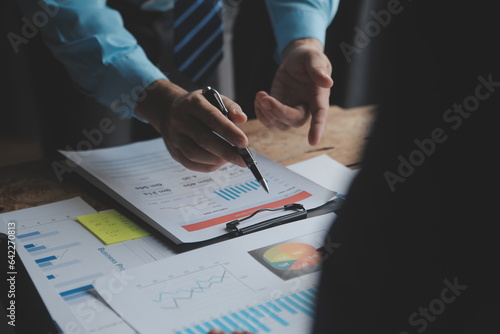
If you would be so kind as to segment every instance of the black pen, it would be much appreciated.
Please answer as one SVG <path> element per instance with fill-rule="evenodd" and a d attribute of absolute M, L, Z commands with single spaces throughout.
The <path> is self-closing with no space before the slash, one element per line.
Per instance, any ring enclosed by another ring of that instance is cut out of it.
<path fill-rule="evenodd" d="M 238 152 L 243 159 L 247 166 L 251 171 L 256 179 L 265 190 L 269 194 L 269 188 L 266 181 L 263 177 L 258 168 L 255 160 L 253 156 L 248 148 L 236 148 Z M 216 90 L 209 86 L 202 90 L 202 94 L 210 103 L 216 107 L 229 119 L 229 113 L 227 109 L 224 104 L 220 95 Z"/>

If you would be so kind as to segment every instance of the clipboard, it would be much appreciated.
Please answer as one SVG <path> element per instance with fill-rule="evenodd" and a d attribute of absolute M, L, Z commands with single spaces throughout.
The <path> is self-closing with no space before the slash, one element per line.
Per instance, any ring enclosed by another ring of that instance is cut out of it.
<path fill-rule="evenodd" d="M 24 303 L 23 307 L 18 309 L 17 319 L 20 321 L 13 329 L 13 333 L 23 333 L 26 326 L 36 323 L 39 333 L 49 334 L 58 333 L 63 333 L 58 328 L 52 319 L 30 276 L 24 266 L 19 256 L 16 259 L 17 275 L 16 279 L 20 287 L 18 296 L 19 300 L 30 300 L 29 305 Z M 323 205 L 314 209 L 306 211 L 302 209 L 301 205 L 296 203 L 292 205 L 287 206 L 285 212 L 290 212 L 275 219 L 276 221 L 270 220 L 246 226 L 250 227 L 254 226 L 255 228 L 244 230 L 244 233 L 231 233 L 230 230 L 224 239 L 234 238 L 246 234 L 264 230 L 271 229 L 275 226 L 281 225 L 307 218 L 317 216 L 331 212 L 339 212 L 343 204 L 344 200 L 340 198 L 336 198 Z M 213 243 L 223 241 L 220 239 L 195 244 L 190 247 L 185 247 L 189 245 L 178 245 L 180 252 L 204 246 Z M 7 240 L 7 236 L 3 233 L 0 237 L 0 245 L 2 249 L 6 249 L 7 243 L 2 241 Z M 268 222 L 267 226 L 261 225 L 265 222 Z"/>

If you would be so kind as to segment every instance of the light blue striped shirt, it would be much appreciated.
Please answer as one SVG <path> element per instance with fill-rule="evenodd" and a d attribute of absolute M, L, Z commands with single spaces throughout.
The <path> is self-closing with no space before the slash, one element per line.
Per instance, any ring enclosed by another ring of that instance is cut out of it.
<path fill-rule="evenodd" d="M 106 0 L 18 0 L 26 18 L 41 30 L 43 39 L 54 55 L 65 66 L 77 87 L 82 91 L 126 118 L 132 117 L 136 102 L 144 88 L 154 81 L 160 79 L 168 79 L 148 58 L 132 34 L 125 29 L 119 12 L 107 6 Z M 314 37 L 324 44 L 326 29 L 333 19 L 338 8 L 338 0 L 266 0 L 278 47 L 279 54 L 290 41 L 299 38 Z M 126 0 L 138 5 L 143 10 L 167 10 L 172 8 L 174 0 Z M 39 21 L 44 14 L 47 19 Z"/>

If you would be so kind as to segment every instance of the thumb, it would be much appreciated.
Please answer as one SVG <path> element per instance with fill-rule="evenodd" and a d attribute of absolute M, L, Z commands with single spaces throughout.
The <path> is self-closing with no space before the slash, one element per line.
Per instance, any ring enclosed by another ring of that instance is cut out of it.
<path fill-rule="evenodd" d="M 331 88 L 334 83 L 331 77 L 331 65 L 328 59 L 323 54 L 323 57 L 315 57 L 307 69 L 308 73 L 315 85 L 319 86 L 323 88 Z"/>

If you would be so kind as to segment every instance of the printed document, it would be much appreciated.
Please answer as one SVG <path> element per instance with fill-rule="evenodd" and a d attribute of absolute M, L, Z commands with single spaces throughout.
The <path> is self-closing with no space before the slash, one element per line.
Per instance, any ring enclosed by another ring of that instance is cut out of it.
<path fill-rule="evenodd" d="M 110 148 L 92 150 L 83 152 L 59 151 L 77 166 L 76 171 L 114 198 L 141 219 L 155 228 L 177 244 L 203 241 L 227 234 L 226 223 L 250 215 L 258 209 L 267 208 L 277 208 L 287 204 L 300 203 L 308 210 L 324 204 L 334 196 L 335 192 L 327 189 L 322 186 L 263 156 L 253 152 L 258 165 L 270 188 L 270 194 L 266 193 L 255 179 L 249 169 L 230 164 L 225 165 L 215 172 L 209 173 L 194 172 L 185 168 L 171 157 L 162 138 L 149 140 Z M 244 223 L 251 224 L 283 214 L 264 211 Z"/>
<path fill-rule="evenodd" d="M 319 275 L 323 259 L 333 253 L 339 245 L 324 240 L 336 214 L 331 213 L 287 224 L 200 248 L 128 270 L 124 273 L 126 277 L 119 282 L 114 275 L 101 276 L 94 281 L 94 287 L 104 300 L 130 325 L 141 334 L 169 333 L 178 334 L 206 333 L 213 328 L 223 329 L 228 334 L 236 330 L 254 333 L 301 334 L 309 332 L 314 318 L 315 301 L 318 294 Z"/>
<path fill-rule="evenodd" d="M 16 250 L 39 293 L 51 316 L 63 333 L 133 334 L 134 330 L 100 299 L 93 288 L 92 283 L 96 278 L 110 274 L 120 279 L 125 271 L 134 267 L 168 257 L 176 253 L 158 237 L 150 236 L 109 245 L 104 244 L 77 221 L 76 216 L 96 213 L 97 212 L 79 197 L 71 199 L 26 209 L 0 214 L 0 232 L 6 233 L 7 226 L 15 226 L 15 237 L 14 242 Z"/>

